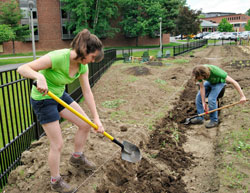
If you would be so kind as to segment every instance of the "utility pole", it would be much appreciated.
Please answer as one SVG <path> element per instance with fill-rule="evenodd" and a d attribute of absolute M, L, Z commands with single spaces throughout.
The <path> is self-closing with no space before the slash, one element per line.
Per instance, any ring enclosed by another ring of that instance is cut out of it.
<path fill-rule="evenodd" d="M 32 40 L 32 46 L 33 56 L 33 60 L 37 59 L 36 58 L 35 44 L 34 29 L 33 18 L 33 14 L 34 2 L 31 0 L 29 0 L 28 3 L 30 9 L 31 25 Z"/>
<path fill-rule="evenodd" d="M 162 53 L 162 18 L 161 17 L 159 18 L 160 22 L 160 50 Z"/>

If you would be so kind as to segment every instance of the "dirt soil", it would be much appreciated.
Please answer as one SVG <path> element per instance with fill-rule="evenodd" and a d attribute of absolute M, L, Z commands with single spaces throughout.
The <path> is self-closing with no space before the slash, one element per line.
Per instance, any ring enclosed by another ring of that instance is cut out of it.
<path fill-rule="evenodd" d="M 94 173 L 88 173 L 77 170 L 69 166 L 68 160 L 73 150 L 73 139 L 77 128 L 66 120 L 62 124 L 62 131 L 64 138 L 64 146 L 61 159 L 61 174 L 68 183 L 77 187 L 79 193 L 202 193 L 249 192 L 246 187 L 249 186 L 250 176 L 249 157 L 247 157 L 248 164 L 236 166 L 246 174 L 242 183 L 246 191 L 224 185 L 222 176 L 220 174 L 221 164 L 230 162 L 232 158 L 224 155 L 220 143 L 228 132 L 236 131 L 243 127 L 249 130 L 250 126 L 249 114 L 250 110 L 249 102 L 243 106 L 239 105 L 220 111 L 220 125 L 216 128 L 206 129 L 204 125 L 195 126 L 182 124 L 183 120 L 196 114 L 194 101 L 198 88 L 190 76 L 193 66 L 200 64 L 212 64 L 220 66 L 232 77 L 239 82 L 246 96 L 250 96 L 250 67 L 238 68 L 229 65 L 234 60 L 249 60 L 249 54 L 244 53 L 241 49 L 235 46 L 212 46 L 193 51 L 192 57 L 188 54 L 169 59 L 160 66 L 154 66 L 145 64 L 117 62 L 111 66 L 93 88 L 95 98 L 99 114 L 107 132 L 120 141 L 126 140 L 138 146 L 142 155 L 142 160 L 137 163 L 130 163 L 121 159 L 121 148 L 102 135 L 91 132 L 89 139 L 84 151 L 88 159 L 96 163 L 98 168 Z M 50 175 L 47 160 L 49 145 L 48 138 L 44 137 L 33 143 L 29 151 L 24 152 L 22 158 L 23 165 L 12 171 L 9 177 L 9 185 L 5 187 L 4 192 L 9 193 L 46 193 L 50 192 Z M 225 95 L 220 102 L 222 106 L 238 101 L 240 97 L 232 85 L 227 85 Z M 85 102 L 81 102 L 82 107 L 86 109 Z"/>

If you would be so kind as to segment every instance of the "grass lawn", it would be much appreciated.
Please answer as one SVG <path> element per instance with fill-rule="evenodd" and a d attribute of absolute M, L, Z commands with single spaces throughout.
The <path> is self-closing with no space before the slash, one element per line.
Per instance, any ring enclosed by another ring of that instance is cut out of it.
<path fill-rule="evenodd" d="M 33 53 L 31 52 L 27 53 L 22 53 L 12 54 L 0 55 L 0 66 L 3 65 L 13 64 L 26 63 L 33 61 L 33 57 L 23 58 L 19 58 L 17 57 L 24 56 L 33 56 Z M 124 49 L 132 49 L 149 48 L 158 48 L 159 46 L 157 45 L 155 46 L 141 46 L 119 47 L 105 47 L 104 50 L 109 49 L 115 49 L 119 50 Z M 174 46 L 181 45 L 180 43 L 171 43 L 163 45 L 163 47 L 170 47 Z M 36 56 L 41 56 L 46 54 L 50 51 L 37 51 L 36 54 Z M 152 53 L 150 49 L 150 55 L 152 55 L 156 56 L 158 51 L 152 50 Z M 142 52 L 136 52 L 134 56 L 141 56 L 144 51 L 140 51 Z M 14 57 L 10 59 L 2 59 L 7 57 Z M 168 48 L 171 50 L 173 49 Z M 117 56 L 120 57 L 122 56 Z M 171 52 L 172 54 L 172 51 Z"/>

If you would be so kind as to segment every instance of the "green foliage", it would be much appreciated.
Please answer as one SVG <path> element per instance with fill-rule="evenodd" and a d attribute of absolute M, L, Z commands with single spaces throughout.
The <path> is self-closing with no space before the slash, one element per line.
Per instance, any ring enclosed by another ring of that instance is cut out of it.
<path fill-rule="evenodd" d="M 4 25 L 0 25 L 0 43 L 6 42 L 12 39 L 14 39 L 15 35 L 14 37 L 14 33 L 11 28 L 7 25 L 3 24 Z"/>
<path fill-rule="evenodd" d="M 163 10 L 163 14 L 162 18 L 163 18 L 162 28 L 164 33 L 170 33 L 174 32 L 174 31 L 176 27 L 176 20 L 179 14 L 179 9 L 180 7 L 185 5 L 186 3 L 186 1 L 184 0 L 163 0 L 159 1 L 161 2 Z"/>
<path fill-rule="evenodd" d="M 199 17 L 201 13 L 201 11 L 199 11 L 188 9 L 190 8 L 185 6 L 180 8 L 180 11 L 176 21 L 176 34 L 180 34 L 184 35 L 195 34 L 200 30 L 200 25 L 201 21 L 200 21 Z"/>
<path fill-rule="evenodd" d="M 248 9 L 246 13 L 246 15 L 250 16 L 250 9 Z"/>
<path fill-rule="evenodd" d="M 85 28 L 89 29 L 92 33 L 96 34 L 100 38 L 113 37 L 119 30 L 118 28 L 114 27 L 112 21 L 116 20 L 118 16 L 118 8 L 116 0 L 73 0 L 75 1 L 67 0 L 60 0 L 63 4 L 62 9 L 66 11 L 70 15 L 70 19 L 67 24 L 67 28 L 74 32 L 76 34 Z"/>
<path fill-rule="evenodd" d="M 223 18 L 219 24 L 218 27 L 218 31 L 223 32 L 233 32 L 234 30 L 233 29 L 233 25 L 228 22 L 226 18 Z"/>
<path fill-rule="evenodd" d="M 30 33 L 30 32 L 27 25 L 22 26 L 20 23 L 21 17 L 22 19 L 22 14 L 20 9 L 16 0 L 9 0 L 11 1 L 1 2 L 0 3 L 0 24 L 5 24 L 9 26 L 12 30 L 14 34 L 14 37 L 12 38 L 13 44 L 13 53 L 15 53 L 14 41 L 21 41 L 25 40 L 25 38 L 29 37 Z"/>
<path fill-rule="evenodd" d="M 245 24 L 245 29 L 246 31 L 250 31 L 250 21 L 249 19 L 246 25 Z"/>
<path fill-rule="evenodd" d="M 119 3 L 119 4 L 121 8 L 122 19 L 120 23 L 119 24 L 121 25 L 123 33 L 126 36 L 124 37 L 133 38 L 139 38 L 137 37 L 142 36 L 146 35 L 146 31 L 147 23 L 148 23 L 144 18 L 146 14 L 145 9 L 144 1 L 142 0 L 135 1 L 133 0 L 120 0 Z M 138 40 L 136 44 L 137 46 L 138 44 Z"/>
<path fill-rule="evenodd" d="M 130 38 L 137 38 L 136 45 L 138 45 L 138 37 L 148 35 L 151 37 L 155 37 L 160 34 L 160 28 L 159 26 L 160 22 L 159 18 L 162 18 L 162 33 L 169 33 L 173 31 L 175 27 L 175 20 L 178 14 L 179 6 L 185 3 L 185 1 L 177 0 L 139 0 L 135 1 L 131 0 L 120 0 L 119 5 L 121 8 L 122 21 L 119 24 L 121 25 L 124 36 Z"/>

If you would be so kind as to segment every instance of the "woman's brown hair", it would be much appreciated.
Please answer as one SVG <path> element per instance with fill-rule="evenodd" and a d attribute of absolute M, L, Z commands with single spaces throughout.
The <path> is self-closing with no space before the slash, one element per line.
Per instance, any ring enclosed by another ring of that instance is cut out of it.
<path fill-rule="evenodd" d="M 85 55 L 87 55 L 96 51 L 99 51 L 99 53 L 97 57 L 95 58 L 95 62 L 98 62 L 102 60 L 104 56 L 103 47 L 102 43 L 96 35 L 90 33 L 88 29 L 85 29 L 78 33 L 71 43 L 71 45 L 72 49 L 76 51 L 77 55 L 75 59 L 82 58 L 80 59 L 85 59 Z"/>
<path fill-rule="evenodd" d="M 207 66 L 201 65 L 199 65 L 195 67 L 194 68 L 192 72 L 193 77 L 194 75 L 195 80 L 198 80 L 198 78 L 203 77 L 201 78 L 208 79 L 210 75 L 210 70 Z"/>

